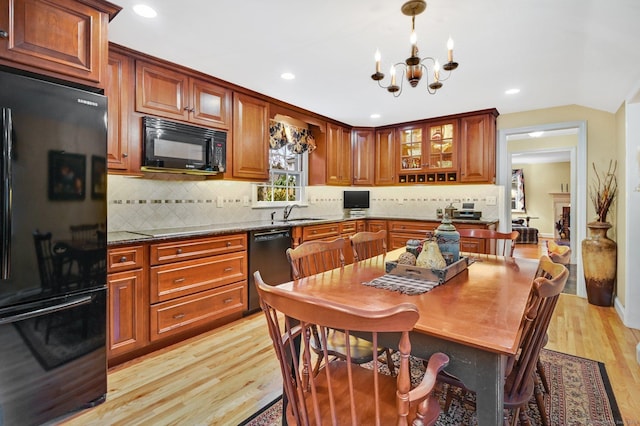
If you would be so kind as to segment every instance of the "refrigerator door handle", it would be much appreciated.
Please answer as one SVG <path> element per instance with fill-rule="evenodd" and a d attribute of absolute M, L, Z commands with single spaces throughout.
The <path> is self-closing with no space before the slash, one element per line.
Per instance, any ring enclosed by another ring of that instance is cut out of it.
<path fill-rule="evenodd" d="M 89 295 L 87 296 L 83 296 L 63 303 L 32 311 L 10 316 L 4 318 L 0 318 L 0 325 L 8 324 L 25 320 L 53 313 L 54 312 L 62 311 L 75 308 L 84 305 L 92 303 L 93 299 L 93 296 Z"/>
<path fill-rule="evenodd" d="M 1 164 L 2 174 L 1 203 L 2 216 L 0 226 L 0 230 L 2 234 L 1 240 L 0 279 L 6 280 L 10 278 L 11 250 L 11 233 L 12 225 L 11 221 L 12 205 L 12 138 L 12 122 L 11 109 L 7 108 L 2 108 L 2 120 L 0 128 L 2 131 L 2 166 Z"/>

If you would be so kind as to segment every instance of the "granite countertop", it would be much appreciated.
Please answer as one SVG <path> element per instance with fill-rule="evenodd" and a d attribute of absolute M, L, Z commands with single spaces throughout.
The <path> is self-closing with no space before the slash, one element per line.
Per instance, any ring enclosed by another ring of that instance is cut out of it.
<path fill-rule="evenodd" d="M 421 217 L 393 216 L 379 216 L 351 217 L 336 216 L 321 218 L 294 218 L 287 221 L 278 220 L 272 221 L 257 221 L 213 224 L 196 226 L 141 230 L 107 232 L 107 245 L 129 244 L 148 241 L 161 241 L 167 239 L 198 236 L 209 236 L 266 229 L 291 227 L 363 219 L 400 220 L 433 221 L 438 221 L 442 219 Z M 472 220 L 467 219 L 454 219 L 452 223 L 489 224 L 498 223 L 497 219 Z"/>

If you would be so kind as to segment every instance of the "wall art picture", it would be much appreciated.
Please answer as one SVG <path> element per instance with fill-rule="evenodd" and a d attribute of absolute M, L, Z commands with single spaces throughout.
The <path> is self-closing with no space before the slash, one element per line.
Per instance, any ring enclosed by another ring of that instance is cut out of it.
<path fill-rule="evenodd" d="M 62 151 L 49 151 L 48 166 L 49 181 L 48 195 L 50 200 L 82 200 L 85 198 L 86 178 L 86 156 L 81 154 L 75 154 Z"/>

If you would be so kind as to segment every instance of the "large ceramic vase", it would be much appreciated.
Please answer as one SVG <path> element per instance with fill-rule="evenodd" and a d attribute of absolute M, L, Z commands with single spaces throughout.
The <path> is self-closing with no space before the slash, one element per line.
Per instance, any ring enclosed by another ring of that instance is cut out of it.
<path fill-rule="evenodd" d="M 587 226 L 590 232 L 589 237 L 582 241 L 582 260 L 588 300 L 589 303 L 600 306 L 612 306 L 617 266 L 617 247 L 616 243 L 607 237 L 607 231 L 612 225 L 607 222 L 590 222 Z"/>

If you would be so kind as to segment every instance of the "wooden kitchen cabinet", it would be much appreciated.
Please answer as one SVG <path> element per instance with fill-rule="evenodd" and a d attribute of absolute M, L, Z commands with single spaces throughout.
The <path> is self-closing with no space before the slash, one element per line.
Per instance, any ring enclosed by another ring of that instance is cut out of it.
<path fill-rule="evenodd" d="M 140 138 L 129 138 L 129 121 L 131 110 L 131 97 L 134 87 L 134 60 L 129 56 L 112 49 L 109 53 L 109 57 L 105 82 L 105 94 L 108 98 L 108 131 L 107 158 L 109 171 L 139 173 L 141 154 Z"/>
<path fill-rule="evenodd" d="M 101 0 L 0 0 L 0 64 L 25 70 L 89 86 L 102 87 L 106 72 L 108 45 L 108 22 L 122 9 L 118 6 Z"/>
<path fill-rule="evenodd" d="M 388 234 L 388 249 L 391 250 L 402 247 L 405 247 L 407 240 L 414 239 L 423 240 L 439 226 L 440 222 L 430 221 L 413 221 L 387 220 Z"/>
<path fill-rule="evenodd" d="M 351 185 L 352 177 L 352 164 L 350 130 L 328 122 L 327 126 L 326 149 L 326 165 L 327 169 L 326 182 L 327 185 L 342 185 L 347 186 Z"/>
<path fill-rule="evenodd" d="M 210 324 L 214 321 L 227 317 L 234 319 L 240 318 L 243 311 L 247 309 L 247 240 L 246 233 L 205 238 L 150 244 L 150 341 L 154 342 Z"/>
<path fill-rule="evenodd" d="M 374 185 L 392 185 L 396 182 L 395 161 L 396 156 L 395 133 L 395 128 L 376 130 L 375 134 L 374 175 Z"/>
<path fill-rule="evenodd" d="M 302 227 L 302 242 L 314 240 L 334 240 L 340 236 L 341 228 L 341 223 L 337 222 L 332 223 L 328 223 L 313 225 L 306 226 Z"/>
<path fill-rule="evenodd" d="M 388 220 L 388 250 L 405 247 L 407 240 L 412 239 L 424 240 L 428 235 L 432 235 L 441 223 L 440 221 L 420 221 L 398 220 Z M 492 253 L 493 248 L 486 245 L 484 240 L 472 238 L 460 238 L 460 250 L 465 251 L 479 253 Z M 497 224 L 491 223 L 477 222 L 479 223 L 452 223 L 457 228 L 490 229 L 495 230 Z"/>
<path fill-rule="evenodd" d="M 374 219 L 367 219 L 366 221 L 366 225 L 367 231 L 372 232 L 377 232 L 381 230 L 387 230 L 387 222 L 386 220 Z"/>
<path fill-rule="evenodd" d="M 146 346 L 149 340 L 148 313 L 148 287 L 144 268 L 145 264 L 145 247 L 141 245 L 136 245 L 109 249 L 107 257 L 108 265 L 107 287 L 108 291 L 108 310 L 107 314 L 108 332 L 108 344 L 107 348 L 109 360 Z"/>
<path fill-rule="evenodd" d="M 427 162 L 426 166 L 429 172 L 449 172 L 457 170 L 458 148 L 458 119 L 448 119 L 443 121 L 427 122 L 426 133 Z"/>
<path fill-rule="evenodd" d="M 352 147 L 353 151 L 353 185 L 374 185 L 375 133 L 373 129 L 353 129 L 351 133 L 353 141 Z"/>
<path fill-rule="evenodd" d="M 268 102 L 240 93 L 234 93 L 233 100 L 233 142 L 231 150 L 227 149 L 227 164 L 232 164 L 232 177 L 250 179 L 267 180 L 269 176 L 269 163 L 268 159 L 269 129 L 268 123 L 269 111 L 269 106 Z M 228 160 L 231 154 L 231 161 Z"/>
<path fill-rule="evenodd" d="M 231 120 L 231 90 L 224 88 L 202 79 L 166 67 L 141 60 L 136 60 L 136 97 L 135 108 L 138 112 L 151 114 L 201 125 L 223 129 L 229 129 Z"/>
<path fill-rule="evenodd" d="M 460 120 L 460 138 L 461 142 L 460 159 L 460 183 L 495 183 L 496 166 L 495 162 L 496 150 L 496 136 L 495 131 L 496 125 L 497 111 L 494 109 L 479 114 L 462 117 Z"/>

